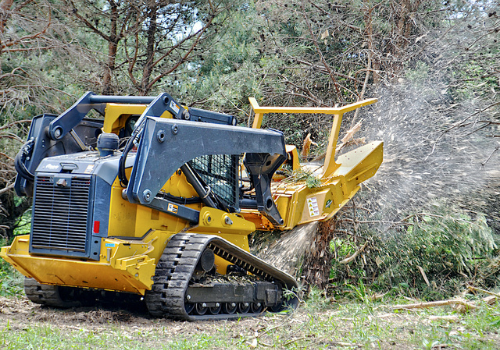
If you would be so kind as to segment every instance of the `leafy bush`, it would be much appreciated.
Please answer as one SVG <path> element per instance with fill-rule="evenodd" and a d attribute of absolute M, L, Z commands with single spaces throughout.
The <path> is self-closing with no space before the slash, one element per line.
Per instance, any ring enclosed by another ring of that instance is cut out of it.
<path fill-rule="evenodd" d="M 405 235 L 395 236 L 386 242 L 385 251 L 380 257 L 385 270 L 378 278 L 379 282 L 405 283 L 422 286 L 427 284 L 424 277 L 425 274 L 429 282 L 428 286 L 435 290 L 455 292 L 457 279 L 466 282 L 474 282 L 475 274 L 487 259 L 491 258 L 496 246 L 492 231 L 486 223 L 484 216 L 478 215 L 474 220 L 465 214 L 455 215 L 445 213 L 441 215 L 425 215 L 419 220 L 413 219 Z"/>
<path fill-rule="evenodd" d="M 480 285 L 491 288 L 495 278 L 489 278 L 487 283 L 483 277 L 492 264 L 492 260 L 498 250 L 494 235 L 483 214 L 468 215 L 460 209 L 443 206 L 435 206 L 433 213 L 414 215 L 404 230 L 390 232 L 384 240 L 370 235 L 369 231 L 360 232 L 364 239 L 371 241 L 370 246 L 365 252 L 364 257 L 344 266 L 338 262 L 353 253 L 361 243 L 353 244 L 351 236 L 337 237 L 330 246 L 337 251 L 338 259 L 333 261 L 331 277 L 335 286 L 341 285 L 356 284 L 358 280 L 363 280 L 374 290 L 387 290 L 392 288 L 401 293 L 428 299 L 437 299 L 452 296 L 463 290 L 466 284 Z"/>
<path fill-rule="evenodd" d="M 4 260 L 0 258 L 0 296 L 17 296 L 23 294 L 23 285 L 24 277 L 16 270 L 9 264 Z M 5 241 L 0 240 L 1 247 L 5 245 Z"/>

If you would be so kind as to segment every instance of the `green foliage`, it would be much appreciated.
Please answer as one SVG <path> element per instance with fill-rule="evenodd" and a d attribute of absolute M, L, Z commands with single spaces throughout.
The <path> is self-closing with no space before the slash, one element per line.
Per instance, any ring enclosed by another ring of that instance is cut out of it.
<path fill-rule="evenodd" d="M 321 184 L 321 180 L 318 178 L 314 176 L 308 176 L 306 179 L 306 186 L 309 188 L 315 188 L 320 186 Z"/>
<path fill-rule="evenodd" d="M 31 211 L 30 209 L 26 211 L 25 211 L 23 215 L 18 219 L 18 224 L 17 222 L 16 227 L 14 230 L 14 236 L 19 235 L 29 234 L 30 233 L 31 223 Z"/>
<path fill-rule="evenodd" d="M 313 172 L 307 169 L 301 168 L 294 171 L 291 171 L 285 168 L 282 170 L 289 175 L 284 181 L 286 182 L 293 183 L 304 182 L 308 188 L 313 188 L 321 186 L 321 179 L 315 176 Z"/>
<path fill-rule="evenodd" d="M 472 282 L 476 271 L 483 266 L 485 261 L 491 257 L 497 247 L 491 230 L 488 226 L 483 215 L 477 215 L 475 219 L 465 214 L 455 214 L 447 210 L 440 209 L 440 215 L 425 215 L 411 220 L 405 234 L 394 236 L 385 243 L 383 252 L 379 255 L 383 273 L 376 279 L 379 285 L 389 284 L 411 283 L 419 290 L 431 294 L 440 292 L 445 294 L 457 292 L 465 281 Z M 423 274 L 427 276 L 430 286 L 426 284 Z"/>
<path fill-rule="evenodd" d="M 0 296 L 19 296 L 23 294 L 23 285 L 24 277 L 16 270 L 9 264 L 4 260 L 0 258 Z M 5 241 L 0 241 L 0 246 L 5 246 Z"/>
<path fill-rule="evenodd" d="M 497 254 L 497 244 L 493 233 L 482 214 L 474 214 L 474 217 L 455 207 L 439 205 L 430 213 L 414 215 L 403 232 L 395 230 L 388 232 L 386 238 L 373 237 L 364 225 L 358 233 L 362 240 L 371 240 L 369 251 L 363 258 L 359 258 L 348 264 L 339 264 L 341 260 L 352 255 L 361 245 L 359 238 L 354 242 L 351 236 L 338 236 L 330 242 L 331 250 L 337 258 L 332 261 L 331 279 L 334 292 L 342 294 L 346 285 L 352 292 L 352 285 L 369 282 L 370 288 L 380 291 L 390 290 L 392 293 L 432 299 L 438 299 L 452 296 L 459 292 L 469 283 L 491 288 L 499 281 L 490 274 L 497 276 L 500 270 L 492 268 L 492 258 Z M 488 280 L 482 277 L 485 271 L 490 271 Z"/>
<path fill-rule="evenodd" d="M 424 62 L 417 62 L 416 66 L 412 69 L 408 69 L 406 73 L 406 78 L 412 83 L 417 85 L 415 86 L 421 86 L 428 82 L 427 81 L 427 80 L 429 76 L 429 66 Z"/>
<path fill-rule="evenodd" d="M 348 288 L 352 291 L 351 295 L 353 295 L 355 299 L 356 299 L 364 304 L 367 308 L 367 309 L 372 310 L 373 308 L 373 302 L 372 302 L 369 289 L 365 286 L 362 280 L 363 279 L 359 279 L 358 284 L 357 286 L 351 285 L 347 285 Z"/>
<path fill-rule="evenodd" d="M 317 310 L 322 310 L 328 307 L 329 301 L 325 296 L 325 291 L 321 290 L 315 286 L 309 286 L 309 289 L 306 298 L 307 302 L 305 306 L 308 311 L 313 312 Z"/>

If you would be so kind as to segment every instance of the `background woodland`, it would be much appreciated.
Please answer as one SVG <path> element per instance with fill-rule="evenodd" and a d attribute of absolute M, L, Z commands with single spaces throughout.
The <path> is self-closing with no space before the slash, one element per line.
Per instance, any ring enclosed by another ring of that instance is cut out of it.
<path fill-rule="evenodd" d="M 500 4 L 496 1 L 373 0 L 367 1 L 226 0 L 184 1 L 156 0 L 1 0 L 0 13 L 0 227 L 6 240 L 26 230 L 29 214 L 22 216 L 31 203 L 14 195 L 14 157 L 24 141 L 32 116 L 43 113 L 61 113 L 87 91 L 113 95 L 154 95 L 166 91 L 185 105 L 232 114 L 245 126 L 252 117 L 247 97 L 256 97 L 260 105 L 299 106 L 337 106 L 376 96 L 380 102 L 344 116 L 343 133 L 359 122 L 363 123 L 356 140 L 384 140 L 384 163 L 375 178 L 365 185 L 356 201 L 318 231 L 327 249 L 328 276 L 309 282 L 338 291 L 349 283 L 365 283 L 383 289 L 389 286 L 432 297 L 453 293 L 468 284 L 496 286 L 500 267 L 497 248 L 500 183 L 498 129 L 500 121 Z M 308 134 L 317 145 L 312 147 L 311 158 L 322 153 L 332 120 L 318 115 L 267 115 L 263 127 L 284 130 L 287 141 L 300 147 Z M 358 259 L 346 265 L 340 262 L 363 248 Z"/>

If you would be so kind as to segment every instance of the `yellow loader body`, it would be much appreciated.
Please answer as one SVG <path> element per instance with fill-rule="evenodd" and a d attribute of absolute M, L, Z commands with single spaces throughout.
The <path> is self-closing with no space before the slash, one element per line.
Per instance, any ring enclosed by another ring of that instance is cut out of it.
<path fill-rule="evenodd" d="M 173 314 L 182 319 L 208 319 L 233 316 L 235 312 L 259 314 L 263 306 L 279 309 L 283 299 L 281 288 L 296 288 L 294 279 L 249 254 L 248 235 L 256 230 L 289 230 L 306 222 L 330 220 L 356 193 L 362 183 L 375 174 L 383 159 L 383 144 L 377 140 L 334 158 L 343 113 L 377 101 L 373 99 L 338 108 L 260 107 L 254 98 L 249 99 L 256 114 L 252 129 L 234 126 L 234 120 L 223 115 L 180 106 L 167 95 L 155 99 L 99 96 L 88 93 L 65 114 L 34 119 L 30 136 L 36 152 L 36 138 L 46 138 L 41 147 L 57 147 L 58 139 L 66 142 L 64 148 L 76 147 L 76 153 L 54 156 L 47 154 L 40 156 L 39 164 L 31 164 L 26 159 L 26 171 L 36 172 L 32 180 L 27 176 L 16 181 L 16 189 L 25 195 L 34 194 L 32 234 L 15 237 L 11 245 L 1 248 L 0 255 L 26 277 L 35 279 L 41 286 L 75 287 L 80 289 L 125 292 L 146 296 L 147 305 L 153 315 Z M 320 113 L 334 116 L 324 163 L 300 163 L 295 146 L 279 146 L 283 136 L 276 132 L 259 130 L 264 113 Z M 171 152 L 181 159 L 184 153 L 173 140 L 180 137 L 182 142 L 191 137 L 200 154 L 198 158 L 183 160 L 166 175 L 156 170 L 170 160 Z M 102 133 L 129 138 L 123 152 L 109 148 L 110 137 L 101 143 L 98 154 L 90 149 L 95 125 L 102 125 Z M 90 105 L 104 114 L 103 124 L 84 120 L 85 131 L 67 130 L 68 120 L 82 117 L 79 107 Z M 257 276 L 267 282 L 256 283 L 253 287 L 204 281 L 207 275 L 227 276 L 231 273 Z M 289 181 L 286 177 L 273 175 L 285 158 L 293 171 L 302 170 L 318 180 L 314 187 L 308 187 L 305 181 Z M 238 164 L 237 154 L 219 156 L 213 144 L 227 142 L 244 150 L 241 140 L 251 143 L 258 136 L 264 141 L 249 146 L 249 151 L 244 151 L 245 164 Z M 253 189 L 243 194 L 237 172 L 253 175 Z M 30 300 L 57 306 L 56 300 L 37 301 L 38 292 L 30 286 Z M 264 157 L 265 141 L 275 150 Z M 207 133 L 218 135 L 219 129 L 223 136 L 209 139 Z M 155 190 L 159 176 L 167 176 Z M 129 151 L 133 155 L 134 165 L 127 157 Z M 225 296 L 225 302 L 218 302 L 220 294 Z M 164 298 L 165 294 L 171 296 L 172 304 Z M 158 160 L 151 166 L 151 156 Z M 157 105 L 165 107 L 158 112 Z"/>

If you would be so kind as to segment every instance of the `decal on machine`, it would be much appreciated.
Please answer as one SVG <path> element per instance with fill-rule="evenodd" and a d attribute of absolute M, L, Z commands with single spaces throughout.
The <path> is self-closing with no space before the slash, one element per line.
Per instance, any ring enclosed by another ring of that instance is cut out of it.
<path fill-rule="evenodd" d="M 174 113 L 178 113 L 179 111 L 179 106 L 173 101 L 171 101 L 170 104 L 170 108 L 176 112 Z"/>
<path fill-rule="evenodd" d="M 86 174 L 91 174 L 94 168 L 94 164 L 89 164 L 86 168 L 84 172 Z"/>
<path fill-rule="evenodd" d="M 171 203 L 169 203 L 167 209 L 169 211 L 173 213 L 177 213 L 178 211 L 178 206 Z"/>
<path fill-rule="evenodd" d="M 307 202 L 309 211 L 310 217 L 319 216 L 320 214 L 320 213 L 316 197 L 310 197 L 312 198 L 307 198 Z"/>
<path fill-rule="evenodd" d="M 332 202 L 332 200 L 328 199 L 330 200 L 327 200 L 325 207 L 328 208 L 331 206 Z"/>
<path fill-rule="evenodd" d="M 58 165 L 48 164 L 44 167 L 47 169 L 55 170 L 60 168 L 59 167 Z"/>

